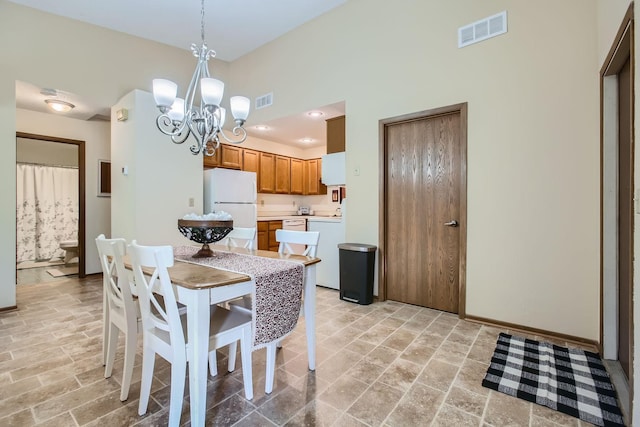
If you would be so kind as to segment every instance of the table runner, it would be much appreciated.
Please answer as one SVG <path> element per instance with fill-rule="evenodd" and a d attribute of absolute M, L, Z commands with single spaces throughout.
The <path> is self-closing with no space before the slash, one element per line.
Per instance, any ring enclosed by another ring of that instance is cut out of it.
<path fill-rule="evenodd" d="M 253 341 L 253 349 L 259 349 L 274 341 L 278 341 L 290 334 L 296 326 L 299 316 L 302 300 L 304 266 L 298 263 L 288 261 L 271 259 L 255 256 L 214 250 L 214 256 L 209 258 L 195 258 L 191 256 L 198 251 L 200 247 L 188 246 L 178 246 L 173 248 L 176 260 L 213 267 L 249 275 L 255 281 L 256 287 L 252 305 Z"/>

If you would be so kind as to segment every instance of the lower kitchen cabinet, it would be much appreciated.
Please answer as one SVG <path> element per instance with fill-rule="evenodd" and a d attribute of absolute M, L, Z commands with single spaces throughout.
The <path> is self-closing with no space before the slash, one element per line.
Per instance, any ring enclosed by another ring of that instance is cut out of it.
<path fill-rule="evenodd" d="M 263 250 L 278 251 L 279 244 L 276 240 L 275 234 L 277 229 L 282 229 L 282 220 L 273 220 L 271 221 L 258 221 L 257 224 L 258 250 Z"/>

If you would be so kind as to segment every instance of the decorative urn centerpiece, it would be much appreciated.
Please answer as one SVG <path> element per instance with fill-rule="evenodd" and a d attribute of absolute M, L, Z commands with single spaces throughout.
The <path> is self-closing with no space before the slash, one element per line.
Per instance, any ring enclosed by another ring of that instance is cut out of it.
<path fill-rule="evenodd" d="M 213 251 L 209 248 L 209 244 L 216 242 L 224 238 L 233 228 L 233 221 L 231 215 L 223 211 L 216 211 L 204 215 L 186 214 L 183 218 L 178 220 L 178 229 L 185 237 L 192 241 L 203 244 L 202 248 L 193 256 L 194 258 L 213 257 Z"/>

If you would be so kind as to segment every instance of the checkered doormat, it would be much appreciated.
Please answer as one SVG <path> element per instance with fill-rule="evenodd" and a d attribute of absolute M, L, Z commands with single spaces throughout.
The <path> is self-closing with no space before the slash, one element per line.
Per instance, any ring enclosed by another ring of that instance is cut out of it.
<path fill-rule="evenodd" d="M 501 333 L 489 368 L 482 385 L 500 392 L 542 405 L 599 426 L 624 426 L 622 414 L 617 404 L 616 393 L 601 359 L 597 353 L 557 346 L 551 343 L 541 342 Z"/>

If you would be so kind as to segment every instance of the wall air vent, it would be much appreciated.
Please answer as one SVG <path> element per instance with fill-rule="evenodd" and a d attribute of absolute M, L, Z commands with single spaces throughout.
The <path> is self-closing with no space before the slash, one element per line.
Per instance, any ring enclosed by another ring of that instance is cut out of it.
<path fill-rule="evenodd" d="M 505 11 L 500 13 L 478 21 L 458 29 L 458 47 L 460 48 L 503 34 L 507 32 L 507 12 Z"/>
<path fill-rule="evenodd" d="M 273 103 L 273 92 L 260 96 L 255 99 L 255 109 L 259 109 L 271 106 Z"/>

